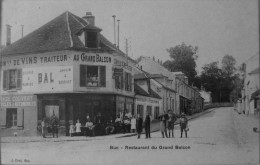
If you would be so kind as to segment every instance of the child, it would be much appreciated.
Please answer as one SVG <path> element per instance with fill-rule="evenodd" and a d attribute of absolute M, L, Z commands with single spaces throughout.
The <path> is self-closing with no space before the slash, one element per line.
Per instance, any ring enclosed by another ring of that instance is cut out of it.
<path fill-rule="evenodd" d="M 81 123 L 80 123 L 78 118 L 76 125 L 76 134 L 79 135 L 81 134 Z"/>
<path fill-rule="evenodd" d="M 133 116 L 131 119 L 131 129 L 133 133 L 135 132 L 136 128 L 136 119 L 134 115 Z"/>
<path fill-rule="evenodd" d="M 73 121 L 71 121 L 69 133 L 70 133 L 70 137 L 72 137 L 75 132 L 75 126 L 73 125 Z"/>
<path fill-rule="evenodd" d="M 182 113 L 180 118 L 180 122 L 181 134 L 181 139 L 182 137 L 183 131 L 185 132 L 185 136 L 187 139 L 187 133 L 188 129 L 186 129 L 188 124 L 188 120 L 184 113 Z"/>

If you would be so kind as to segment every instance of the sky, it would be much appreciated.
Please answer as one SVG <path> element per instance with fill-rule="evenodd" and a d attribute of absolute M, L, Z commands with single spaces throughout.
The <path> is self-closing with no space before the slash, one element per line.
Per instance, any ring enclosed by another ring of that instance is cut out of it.
<path fill-rule="evenodd" d="M 197 70 L 199 73 L 204 65 L 214 61 L 221 61 L 222 57 L 227 54 L 232 55 L 236 60 L 238 65 L 259 52 L 259 45 L 258 0 L 4 0 L 2 6 L 2 34 L 1 40 L 2 44 L 6 44 L 6 24 L 12 25 L 12 34 L 11 43 L 21 38 L 21 25 L 24 25 L 24 36 L 35 30 L 64 12 L 69 11 L 74 14 L 81 17 L 87 12 L 91 12 L 95 17 L 95 24 L 102 29 L 102 34 L 113 43 L 114 41 L 114 31 L 112 15 L 116 15 L 116 19 L 120 19 L 120 45 L 120 49 L 125 51 L 125 39 L 128 39 L 129 56 L 135 60 L 140 56 L 148 56 L 165 61 L 170 59 L 169 54 L 166 49 L 180 44 L 183 42 L 189 45 L 198 46 Z"/>

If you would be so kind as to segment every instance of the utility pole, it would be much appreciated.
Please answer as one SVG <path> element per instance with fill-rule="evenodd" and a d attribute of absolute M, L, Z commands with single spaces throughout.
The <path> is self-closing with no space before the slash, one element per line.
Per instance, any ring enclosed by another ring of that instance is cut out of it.
<path fill-rule="evenodd" d="M 118 45 L 117 46 L 119 50 L 119 24 L 120 20 L 117 20 L 118 24 Z"/>
<path fill-rule="evenodd" d="M 115 17 L 117 16 L 113 15 L 112 18 L 113 16 L 114 28 L 114 44 L 116 48 L 116 28 Z"/>
<path fill-rule="evenodd" d="M 22 30 L 21 28 L 21 35 L 23 39 L 23 31 L 24 25 L 21 25 Z"/>
<path fill-rule="evenodd" d="M 125 49 L 126 53 L 126 63 L 128 67 L 128 39 L 126 37 L 125 42 L 126 42 L 125 45 L 126 43 L 125 47 L 126 51 Z"/>

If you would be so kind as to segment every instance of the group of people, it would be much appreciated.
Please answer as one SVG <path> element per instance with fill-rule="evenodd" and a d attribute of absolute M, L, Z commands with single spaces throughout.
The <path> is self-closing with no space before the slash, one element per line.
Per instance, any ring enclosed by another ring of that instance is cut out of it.
<path fill-rule="evenodd" d="M 51 116 L 50 122 L 47 122 L 46 118 L 43 118 L 42 123 L 41 121 L 42 134 L 43 138 L 46 138 L 47 131 L 50 132 L 52 132 L 53 138 L 55 137 L 58 138 L 58 119 L 54 113 L 53 112 L 52 118 Z"/>
<path fill-rule="evenodd" d="M 94 136 L 98 133 L 104 132 L 106 134 L 112 134 L 118 132 L 124 132 L 122 133 L 131 132 L 137 132 L 137 138 L 140 139 L 143 128 L 145 129 L 146 138 L 151 138 L 150 128 L 151 122 L 151 118 L 150 114 L 147 114 L 144 121 L 141 115 L 137 113 L 137 118 L 129 113 L 122 115 L 118 114 L 116 119 L 111 118 L 105 122 L 103 118 L 99 112 L 98 115 L 94 119 L 94 123 L 90 117 L 88 113 L 86 117 L 86 121 L 85 125 L 81 124 L 79 118 L 76 123 L 71 122 L 69 132 L 70 136 L 78 136 L 83 134 L 86 136 Z M 163 115 L 159 116 L 160 122 L 160 130 L 163 138 L 165 137 L 167 138 L 174 137 L 174 126 L 178 118 L 180 119 L 180 123 L 181 139 L 184 131 L 187 139 L 188 123 L 187 118 L 183 112 L 179 117 L 171 111 L 173 110 L 168 110 L 168 114 L 165 111 Z M 45 118 L 43 119 L 41 124 L 42 126 L 42 135 L 44 138 L 46 137 L 47 127 L 51 129 L 53 137 L 58 137 L 58 120 L 54 113 L 50 121 L 50 127 L 47 123 Z"/>
<path fill-rule="evenodd" d="M 183 112 L 179 117 L 170 110 L 168 110 L 168 113 L 164 112 L 164 114 L 160 116 L 160 130 L 163 138 L 166 137 L 166 138 L 170 138 L 172 136 L 173 139 L 174 137 L 174 126 L 178 117 L 180 120 L 180 126 L 181 136 L 180 135 L 181 139 L 183 135 L 183 132 L 185 132 L 185 136 L 187 139 L 188 124 L 188 120 L 185 114 Z M 167 132 L 168 130 L 168 134 Z"/>
<path fill-rule="evenodd" d="M 180 120 L 180 126 L 181 136 L 180 135 L 181 139 L 183 135 L 183 132 L 185 132 L 185 136 L 187 139 L 187 133 L 189 129 L 188 126 L 188 120 L 184 113 L 182 113 L 179 117 L 170 110 L 168 110 L 168 113 L 164 112 L 164 114 L 160 116 L 159 115 L 160 123 L 160 129 L 162 136 L 162 138 L 166 137 L 167 138 L 173 137 L 174 139 L 174 126 L 178 117 Z M 150 131 L 150 126 L 151 118 L 149 114 L 146 115 L 145 120 L 143 123 L 143 118 L 138 114 L 136 121 L 137 138 L 139 139 L 141 135 L 144 126 L 145 130 L 146 138 L 151 138 Z"/>
<path fill-rule="evenodd" d="M 86 122 L 85 124 L 81 124 L 80 120 L 78 118 L 77 121 L 74 126 L 72 120 L 70 124 L 70 128 L 69 132 L 70 136 L 78 136 L 83 135 L 88 136 L 95 136 L 96 134 L 96 132 L 98 132 L 104 127 L 104 123 L 103 118 L 101 115 L 101 113 L 98 113 L 96 117 L 95 116 L 94 121 L 92 121 L 88 113 L 86 117 Z"/>

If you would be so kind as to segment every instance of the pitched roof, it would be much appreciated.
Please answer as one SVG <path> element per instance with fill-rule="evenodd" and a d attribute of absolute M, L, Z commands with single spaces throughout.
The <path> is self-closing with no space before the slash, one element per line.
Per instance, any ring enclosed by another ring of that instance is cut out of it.
<path fill-rule="evenodd" d="M 259 67 L 255 69 L 249 73 L 247 74 L 256 74 L 260 72 L 260 67 Z"/>
<path fill-rule="evenodd" d="M 32 53 L 36 53 L 52 51 L 67 50 L 82 50 L 89 51 L 80 40 L 77 34 L 83 29 L 86 28 L 92 29 L 101 30 L 101 29 L 93 25 L 91 25 L 83 19 L 67 11 L 62 14 L 29 34 L 19 40 L 8 46 L 0 53 L 3 55 L 21 54 Z M 118 51 L 113 44 L 111 44 L 102 34 L 100 37 L 100 42 L 101 49 L 111 51 Z"/>
<path fill-rule="evenodd" d="M 154 98 L 162 99 L 156 92 L 151 89 L 151 90 L 150 94 L 143 89 L 138 85 L 135 83 L 134 86 L 134 90 L 136 95 L 140 95 Z"/>
<path fill-rule="evenodd" d="M 149 96 L 149 94 L 143 89 L 138 85 L 135 83 L 134 84 L 134 88 L 135 94 L 141 95 L 144 96 Z"/>

